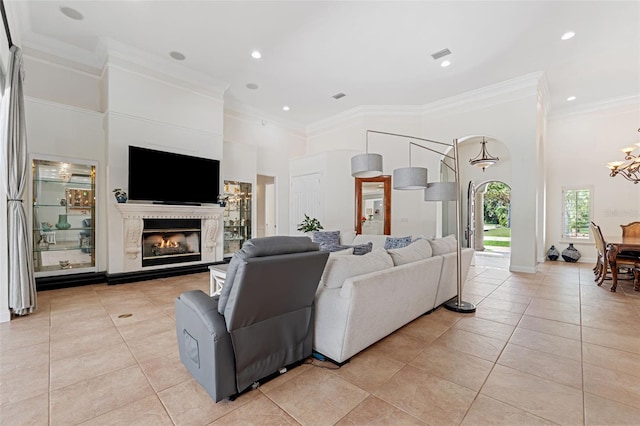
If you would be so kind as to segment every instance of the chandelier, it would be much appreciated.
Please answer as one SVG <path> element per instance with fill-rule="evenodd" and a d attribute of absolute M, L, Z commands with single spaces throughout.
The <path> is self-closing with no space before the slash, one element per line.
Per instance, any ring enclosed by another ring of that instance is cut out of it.
<path fill-rule="evenodd" d="M 624 161 L 618 161 L 610 162 L 606 165 L 611 171 L 610 176 L 614 177 L 619 174 L 623 176 L 626 179 L 636 184 L 640 181 L 640 155 L 633 155 L 632 153 L 636 148 L 636 146 L 640 147 L 640 143 L 636 143 L 635 146 L 631 146 L 620 149 L 625 155 Z M 637 131 L 640 132 L 640 127 Z"/>
<path fill-rule="evenodd" d="M 483 173 L 486 168 L 498 162 L 500 158 L 491 156 L 488 152 L 486 148 L 486 141 L 484 137 L 481 143 L 481 150 L 479 154 L 474 158 L 469 160 L 469 164 L 482 168 Z"/>

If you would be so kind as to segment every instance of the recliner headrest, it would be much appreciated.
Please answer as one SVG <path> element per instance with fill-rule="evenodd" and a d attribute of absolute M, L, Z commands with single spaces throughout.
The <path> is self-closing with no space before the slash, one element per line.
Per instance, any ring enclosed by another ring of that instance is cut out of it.
<path fill-rule="evenodd" d="M 244 243 L 241 249 L 235 254 L 245 259 L 249 258 L 269 256 L 314 251 L 319 251 L 319 244 L 313 243 L 309 237 L 303 236 L 273 236 L 271 237 L 266 237 L 250 239 Z"/>

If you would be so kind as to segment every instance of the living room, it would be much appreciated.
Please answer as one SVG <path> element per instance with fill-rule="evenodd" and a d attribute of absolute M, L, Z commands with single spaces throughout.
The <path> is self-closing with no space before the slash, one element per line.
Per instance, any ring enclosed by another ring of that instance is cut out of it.
<path fill-rule="evenodd" d="M 619 225 L 639 219 L 640 194 L 632 183 L 610 175 L 605 163 L 623 158 L 618 149 L 639 142 L 640 107 L 638 5 L 634 2 L 594 2 L 558 6 L 543 44 L 552 51 L 555 59 L 546 70 L 542 65 L 515 75 L 493 69 L 482 85 L 438 91 L 434 86 L 419 89 L 425 101 L 410 103 L 392 101 L 395 97 L 380 98 L 361 96 L 376 85 L 334 84 L 332 93 L 313 94 L 325 115 L 296 116 L 293 101 L 288 116 L 279 105 L 266 110 L 239 101 L 241 90 L 250 98 L 279 90 L 264 83 L 259 67 L 286 45 L 264 46 L 261 60 L 249 57 L 258 40 L 243 40 L 234 55 L 246 55 L 247 65 L 240 84 L 189 69 L 190 52 L 185 63 L 169 57 L 168 52 L 183 49 L 176 40 L 165 40 L 165 58 L 111 39 L 93 50 L 92 42 L 61 45 L 63 37 L 43 39 L 55 31 L 47 28 L 45 14 L 63 26 L 98 24 L 99 18 L 79 3 L 5 1 L 13 41 L 24 49 L 25 99 L 29 155 L 36 159 L 38 155 L 97 162 L 96 197 L 96 270 L 113 276 L 125 271 L 124 223 L 112 193 L 115 188 L 127 188 L 127 146 L 132 145 L 221 160 L 221 180 L 257 183 L 257 175 L 274 176 L 277 198 L 277 228 L 280 234 L 294 234 L 299 218 L 292 213 L 290 185 L 292 178 L 318 172 L 320 176 L 321 207 L 317 215 L 326 229 L 353 229 L 355 199 L 349 160 L 353 155 L 364 152 L 366 130 L 378 130 L 450 142 L 458 138 L 461 163 L 461 182 L 502 181 L 512 187 L 512 247 L 508 271 L 529 274 L 544 271 L 544 257 L 551 244 L 562 249 L 572 241 L 582 254 L 582 266 L 595 264 L 594 239 L 575 241 L 563 237 L 562 189 L 588 187 L 593 193 L 592 217 L 608 235 L 620 233 Z M 438 203 L 425 203 L 417 191 L 393 191 L 392 235 L 443 236 L 441 208 Z M 407 141 L 377 135 L 369 139 L 369 151 L 383 154 L 385 175 L 408 164 Z M 446 70 L 429 55 L 446 45 L 424 50 L 423 64 L 429 73 L 453 71 L 457 78 L 469 79 L 496 57 L 487 53 L 482 62 L 465 65 L 466 73 L 454 70 L 463 50 L 451 45 L 453 67 Z M 501 160 L 484 171 L 463 163 L 476 156 L 483 136 L 489 139 L 489 150 Z M 430 179 L 440 176 L 440 158 L 415 150 L 412 160 L 428 168 Z M 550 83 L 558 66 L 576 72 L 572 84 L 562 87 Z M 575 66 L 596 50 L 606 67 L 596 70 Z M 0 319 L 9 320 L 5 274 L 0 281 Z M 467 39 L 486 29 L 482 21 L 466 22 Z M 70 6 L 85 15 L 85 21 L 72 19 L 60 12 L 60 6 Z M 381 7 L 357 19 L 358 29 L 367 28 L 367 19 L 380 19 Z M 292 34 L 308 37 L 324 25 L 306 21 L 307 30 Z M 6 34 L 1 34 L 3 75 L 8 59 Z M 552 13 L 529 4 L 535 16 L 547 18 Z M 222 260 L 222 234 L 217 234 L 216 260 Z M 320 3 L 313 4 L 328 20 L 333 12 Z M 605 53 L 606 40 L 618 40 L 616 51 Z M 526 34 L 520 33 L 515 43 L 530 49 Z M 559 39 L 568 28 L 577 31 L 574 40 Z M 404 77 L 400 73 L 379 90 L 387 90 Z M 340 90 L 348 95 L 343 101 L 330 98 Z M 300 78 L 305 85 L 313 85 L 316 76 Z M 585 93 L 573 101 L 565 101 L 580 89 Z M 450 81 L 428 74 L 438 85 Z M 571 15 L 582 15 L 571 22 L 558 22 Z M 0 270 L 6 272 L 7 260 L 2 256 Z M 538 22 L 525 20 L 527 31 Z M 258 90 L 244 87 L 251 83 L 260 84 Z M 303 9 L 289 17 L 307 16 Z M 573 51 L 571 43 L 580 43 L 579 51 Z M 614 53 L 624 59 L 610 62 Z M 257 23 L 255 34 L 266 25 Z M 348 103 L 360 93 L 357 104 Z M 610 85 L 595 85 L 606 80 Z"/>

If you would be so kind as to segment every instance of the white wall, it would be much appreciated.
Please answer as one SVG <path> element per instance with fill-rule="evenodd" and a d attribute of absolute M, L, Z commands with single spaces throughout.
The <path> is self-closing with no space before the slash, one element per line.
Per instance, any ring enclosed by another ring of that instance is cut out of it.
<path fill-rule="evenodd" d="M 222 119 L 223 103 L 222 99 L 207 95 L 127 69 L 121 63 L 117 66 L 108 63 L 105 71 L 107 100 L 106 105 L 107 150 L 106 155 L 107 179 L 107 196 L 101 200 L 107 205 L 108 229 L 108 274 L 123 273 L 123 222 L 110 190 L 116 188 L 127 189 L 128 163 L 128 146 L 133 145 L 183 154 L 222 160 L 223 154 L 223 123 Z M 223 243 L 222 231 L 218 236 L 216 259 L 222 260 Z"/>
<path fill-rule="evenodd" d="M 107 190 L 104 186 L 106 174 L 104 156 L 105 139 L 103 127 L 103 117 L 102 113 L 55 103 L 30 97 L 25 99 L 25 110 L 29 153 L 34 158 L 43 158 L 40 156 L 52 156 L 69 159 L 70 162 L 94 161 L 98 163 L 96 170 L 96 199 L 100 200 L 105 198 Z M 106 207 L 104 203 L 97 203 L 96 218 L 96 266 L 98 271 L 104 271 L 106 267 L 107 230 L 106 221 Z M 32 188 L 30 178 L 27 199 L 31 199 Z M 29 218 L 33 212 L 28 207 Z"/>
<path fill-rule="evenodd" d="M 25 96 L 36 98 L 92 111 L 104 111 L 101 107 L 101 80 L 100 76 L 76 70 L 37 58 L 25 54 L 24 58 L 25 76 Z"/>
<path fill-rule="evenodd" d="M 350 158 L 358 153 L 357 151 L 343 150 L 334 150 L 296 158 L 290 161 L 290 178 L 318 173 L 320 177 L 320 190 L 323 209 L 321 217 L 317 217 L 325 230 L 338 230 L 345 231 L 354 229 L 355 193 L 354 181 L 350 173 Z M 289 224 L 289 234 L 301 234 L 295 230 L 302 218 L 292 218 L 292 223 Z"/>
<path fill-rule="evenodd" d="M 251 182 L 255 183 L 256 175 L 275 176 L 276 194 L 277 235 L 287 235 L 289 227 L 289 159 L 302 155 L 305 151 L 305 136 L 303 131 L 294 127 L 261 118 L 253 114 L 234 110 L 226 109 L 224 113 L 224 133 L 225 147 L 223 167 L 225 179 L 231 178 L 234 174 L 232 164 L 239 164 L 243 174 L 253 176 Z M 252 167 L 253 171 L 246 169 Z"/>
<path fill-rule="evenodd" d="M 620 225 L 640 219 L 640 186 L 626 180 L 622 176 L 610 177 L 606 166 L 608 162 L 622 160 L 624 156 L 620 149 L 640 142 L 640 134 L 638 130 L 640 119 L 640 103 L 634 102 L 633 104 L 625 105 L 559 117 L 550 117 L 548 124 L 548 146 L 546 152 L 547 178 L 547 187 L 546 212 L 547 226 L 545 246 L 547 250 L 553 243 L 561 251 L 568 246 L 569 240 L 562 240 L 562 207 L 561 192 L 563 186 L 592 186 L 594 191 L 593 196 L 593 220 L 601 226 L 604 235 L 621 235 Z M 591 261 L 595 259 L 594 241 L 574 244 L 582 255 L 581 261 Z"/>
<path fill-rule="evenodd" d="M 488 135 L 502 142 L 510 154 L 511 170 L 506 171 L 498 167 L 492 172 L 490 167 L 483 178 L 495 173 L 498 179 L 508 181 L 512 189 L 512 242 L 511 271 L 535 272 L 537 239 L 536 230 L 536 186 L 538 179 L 536 138 L 537 134 L 537 82 L 541 75 L 532 75 L 510 82 L 504 83 L 437 104 L 418 107 L 413 110 L 388 108 L 386 113 L 380 108 L 359 111 L 341 121 L 337 119 L 318 129 L 312 129 L 308 139 L 309 155 L 340 148 L 364 152 L 365 129 L 370 129 L 402 134 L 451 143 L 453 139 L 473 135 Z M 394 191 L 392 195 L 392 223 L 391 232 L 396 235 L 414 234 L 437 235 L 438 203 L 424 203 L 422 191 Z M 384 158 L 384 174 L 391 174 L 393 169 L 408 166 L 407 139 L 380 135 L 369 135 L 369 151 L 381 153 Z M 420 164 L 429 168 L 429 180 L 439 181 L 439 157 L 419 149 L 413 151 L 414 166 Z M 461 156 L 460 163 L 463 177 L 467 180 L 479 172 Z M 350 176 L 334 188 L 343 195 L 354 183 Z M 326 211 L 342 208 L 337 205 L 326 205 Z M 351 209 L 351 219 L 338 227 L 349 227 L 353 221 Z M 329 173 L 340 172 L 337 168 L 329 168 Z"/>

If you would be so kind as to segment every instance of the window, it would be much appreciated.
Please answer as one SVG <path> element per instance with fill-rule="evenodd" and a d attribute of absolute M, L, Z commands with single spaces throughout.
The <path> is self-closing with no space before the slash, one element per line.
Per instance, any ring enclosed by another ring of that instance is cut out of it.
<path fill-rule="evenodd" d="M 563 238 L 580 239 L 590 239 L 590 226 L 592 206 L 592 189 L 588 188 L 563 188 L 562 194 L 563 206 Z"/>

